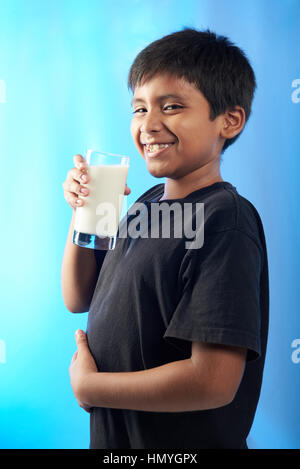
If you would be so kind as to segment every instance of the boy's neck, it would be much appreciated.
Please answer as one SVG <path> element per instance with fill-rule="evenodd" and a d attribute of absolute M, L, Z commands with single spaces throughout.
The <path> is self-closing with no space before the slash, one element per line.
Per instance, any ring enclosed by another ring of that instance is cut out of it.
<path fill-rule="evenodd" d="M 186 197 L 191 193 L 197 190 L 211 185 L 217 182 L 222 182 L 223 180 L 221 175 L 219 166 L 214 168 L 212 172 L 212 168 L 208 168 L 204 166 L 189 174 L 179 179 L 166 178 L 164 193 L 160 200 L 180 199 Z"/>

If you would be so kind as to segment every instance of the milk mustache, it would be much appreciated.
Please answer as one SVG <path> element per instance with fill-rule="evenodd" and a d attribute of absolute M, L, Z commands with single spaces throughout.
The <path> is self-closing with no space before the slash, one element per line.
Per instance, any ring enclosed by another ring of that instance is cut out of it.
<path fill-rule="evenodd" d="M 111 165 L 92 165 L 88 166 L 89 183 L 83 185 L 89 189 L 89 195 L 85 197 L 80 196 L 85 202 L 83 207 L 77 207 L 75 219 L 74 228 L 77 232 L 93 235 L 97 235 L 98 237 L 115 236 L 117 232 L 122 208 L 122 204 L 128 171 L 128 166 L 115 164 Z"/>

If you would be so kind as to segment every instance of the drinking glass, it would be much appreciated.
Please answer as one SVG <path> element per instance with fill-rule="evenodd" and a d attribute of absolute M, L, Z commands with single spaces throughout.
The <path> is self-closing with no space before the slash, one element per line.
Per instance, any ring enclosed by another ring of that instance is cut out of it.
<path fill-rule="evenodd" d="M 118 228 L 121 214 L 123 200 L 130 160 L 129 156 L 119 155 L 92 150 L 88 150 L 86 155 L 87 167 L 87 172 L 89 176 L 89 182 L 83 185 L 89 189 L 89 195 L 85 197 L 79 195 L 85 202 L 84 206 L 76 208 L 73 238 L 73 243 L 79 246 L 94 249 L 111 250 L 115 248 Z"/>

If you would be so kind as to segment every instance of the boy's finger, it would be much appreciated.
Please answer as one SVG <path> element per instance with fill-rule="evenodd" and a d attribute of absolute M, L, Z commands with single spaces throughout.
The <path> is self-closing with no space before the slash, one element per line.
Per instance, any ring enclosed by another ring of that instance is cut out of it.
<path fill-rule="evenodd" d="M 73 355 L 71 362 L 72 365 L 73 363 L 76 359 L 78 354 L 78 351 L 76 351 Z"/>
<path fill-rule="evenodd" d="M 124 193 L 125 195 L 129 195 L 131 193 L 131 189 L 126 185 Z"/>
<path fill-rule="evenodd" d="M 88 173 L 82 170 L 79 170 L 75 168 L 72 168 L 69 173 L 69 178 L 67 179 L 71 180 L 73 179 L 81 184 L 86 184 L 89 180 L 89 178 Z"/>
<path fill-rule="evenodd" d="M 87 346 L 87 340 L 86 335 L 83 330 L 78 329 L 75 333 L 75 337 L 78 349 L 84 350 Z"/>
<path fill-rule="evenodd" d="M 74 166 L 78 168 L 79 169 L 80 169 L 79 167 L 80 165 L 85 166 L 86 164 L 85 160 L 83 156 L 79 154 L 76 154 L 73 158 Z"/>

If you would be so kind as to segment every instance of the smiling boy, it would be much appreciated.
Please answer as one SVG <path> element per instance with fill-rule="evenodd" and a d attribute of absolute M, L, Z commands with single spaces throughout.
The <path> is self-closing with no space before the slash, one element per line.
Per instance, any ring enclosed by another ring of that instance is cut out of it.
<path fill-rule="evenodd" d="M 267 255 L 263 227 L 257 210 L 228 182 L 223 181 L 220 172 L 220 155 L 241 133 L 250 114 L 255 85 L 254 73 L 243 52 L 226 39 L 211 32 L 186 29 L 153 42 L 136 57 L 129 74 L 129 85 L 133 92 L 131 132 L 137 149 L 145 161 L 148 171 L 156 178 L 166 177 L 165 184 L 158 184 L 146 191 L 137 201 L 148 208 L 155 204 L 204 204 L 204 245 L 199 249 L 185 249 L 185 238 L 119 238 L 115 250 L 107 252 L 95 251 L 94 256 L 71 243 L 72 221 L 63 262 L 62 280 L 65 305 L 73 312 L 89 311 L 87 334 L 76 334 L 78 350 L 73 357 L 70 369 L 71 384 L 79 404 L 90 412 L 91 448 L 247 448 L 246 439 L 252 424 L 260 393 L 267 341 L 269 300 Z M 76 166 L 64 184 L 65 196 L 72 207 L 76 207 L 85 166 L 82 156 L 76 155 Z M 79 266 L 84 266 L 88 281 L 83 289 L 79 279 Z"/>

